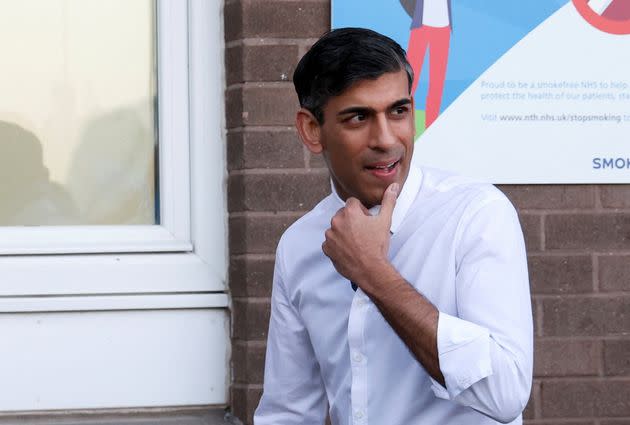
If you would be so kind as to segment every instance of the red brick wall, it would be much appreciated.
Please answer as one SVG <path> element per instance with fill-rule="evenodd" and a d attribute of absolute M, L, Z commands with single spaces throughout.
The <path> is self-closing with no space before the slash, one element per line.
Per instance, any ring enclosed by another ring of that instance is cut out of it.
<path fill-rule="evenodd" d="M 233 302 L 233 368 L 232 409 L 248 425 L 262 389 L 264 353 L 275 246 L 283 230 L 329 191 L 327 174 L 321 159 L 310 156 L 298 141 L 293 125 L 297 100 L 290 80 L 295 64 L 308 47 L 329 27 L 330 0 L 227 0 L 225 6 L 225 27 L 227 82 L 226 97 L 228 130 L 230 285 Z M 533 186 L 501 186 L 520 212 L 528 249 L 536 335 L 535 376 L 532 394 L 525 416 L 528 424 L 552 424 L 617 425 L 630 423 L 630 186 L 611 185 Z"/>

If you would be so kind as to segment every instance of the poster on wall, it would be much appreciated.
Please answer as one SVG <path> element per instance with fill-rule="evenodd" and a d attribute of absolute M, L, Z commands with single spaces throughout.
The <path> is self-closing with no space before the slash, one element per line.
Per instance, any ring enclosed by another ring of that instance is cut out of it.
<path fill-rule="evenodd" d="M 421 164 L 446 169 L 495 183 L 630 183 L 630 0 L 332 0 L 332 27 L 367 27 L 393 38 L 405 49 L 417 77 L 413 89 L 415 103 L 416 137 L 414 161 Z"/>

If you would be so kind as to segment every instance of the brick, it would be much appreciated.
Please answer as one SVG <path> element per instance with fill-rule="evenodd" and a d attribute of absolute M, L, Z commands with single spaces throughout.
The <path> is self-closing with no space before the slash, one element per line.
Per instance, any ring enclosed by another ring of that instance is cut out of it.
<path fill-rule="evenodd" d="M 227 85 L 246 82 L 292 81 L 292 75 L 299 58 L 297 45 L 238 45 L 226 49 L 226 57 L 227 81 Z"/>
<path fill-rule="evenodd" d="M 598 425 L 630 425 L 630 417 L 626 417 L 626 418 L 613 419 L 609 419 L 601 420 Z"/>
<path fill-rule="evenodd" d="M 244 425 L 253 425 L 253 415 L 255 410 L 262 395 L 262 388 L 254 387 L 255 388 L 238 386 L 234 385 L 231 390 L 232 413 L 243 422 Z"/>
<path fill-rule="evenodd" d="M 533 297 L 531 301 L 532 307 L 532 313 L 533 323 L 534 335 L 537 336 L 541 336 L 541 326 L 539 325 L 540 321 L 540 317 L 539 316 L 541 315 L 539 307 L 540 301 L 538 301 L 534 298 Z"/>
<path fill-rule="evenodd" d="M 500 185 L 499 187 L 518 209 L 541 209 L 545 210 L 593 208 L 595 205 L 595 191 L 592 185 Z"/>
<path fill-rule="evenodd" d="M 245 297 L 249 296 L 256 297 L 269 297 L 271 294 L 274 266 L 274 259 L 269 259 L 231 258 L 229 269 L 229 283 L 230 291 L 233 297 Z"/>
<path fill-rule="evenodd" d="M 229 245 L 231 254 L 271 254 L 275 253 L 276 246 L 282 234 L 299 216 L 289 215 L 265 216 L 249 215 L 248 216 L 232 217 L 229 220 Z"/>
<path fill-rule="evenodd" d="M 244 60 L 243 55 L 243 46 L 233 46 L 225 49 L 225 74 L 226 84 L 229 86 L 233 84 L 245 82 L 244 72 L 243 71 L 244 67 L 243 64 Z"/>
<path fill-rule="evenodd" d="M 242 125 L 244 112 L 242 88 L 238 88 L 236 89 L 229 89 L 225 91 L 226 113 L 226 124 L 228 129 Z"/>
<path fill-rule="evenodd" d="M 523 415 L 523 419 L 533 419 L 534 417 L 534 411 L 535 407 L 534 406 L 535 402 L 531 396 L 522 414 Z"/>
<path fill-rule="evenodd" d="M 601 347 L 600 342 L 596 341 L 562 340 L 537 340 L 535 344 L 534 369 L 534 376 L 539 377 L 568 376 L 580 376 L 597 375 L 599 370 Z"/>
<path fill-rule="evenodd" d="M 233 84 L 245 82 L 244 75 L 244 69 L 243 46 L 239 45 L 231 47 L 225 49 L 226 84 L 229 86 Z"/>
<path fill-rule="evenodd" d="M 242 1 L 234 1 L 230 2 L 226 2 L 224 9 L 224 26 L 225 40 L 228 41 L 242 38 L 243 30 L 243 23 L 242 18 L 243 12 Z"/>
<path fill-rule="evenodd" d="M 584 249 L 588 250 L 601 249 L 630 249 L 630 214 L 560 214 L 547 216 L 545 229 L 547 249 Z"/>
<path fill-rule="evenodd" d="M 601 203 L 604 208 L 630 208 L 630 185 L 602 185 L 600 188 L 600 195 Z"/>
<path fill-rule="evenodd" d="M 526 247 L 528 252 L 535 251 L 539 251 L 542 249 L 541 226 L 541 219 L 539 215 L 519 214 L 519 218 L 524 235 Z"/>
<path fill-rule="evenodd" d="M 548 336 L 603 336 L 619 334 L 627 334 L 630 329 L 630 296 L 622 297 L 609 297 L 559 298 L 543 300 L 543 335 Z"/>
<path fill-rule="evenodd" d="M 327 167 L 326 163 L 322 154 L 313 154 L 309 152 L 307 154 L 308 162 L 308 166 L 311 168 L 327 168 Z"/>
<path fill-rule="evenodd" d="M 227 134 L 227 148 L 228 170 L 261 168 L 262 169 L 295 168 L 304 168 L 304 155 L 303 146 L 295 130 L 289 128 L 285 130 L 247 131 L 234 131 Z"/>
<path fill-rule="evenodd" d="M 257 344 L 238 342 L 232 344 L 232 366 L 234 381 L 238 383 L 249 384 L 262 384 L 264 376 L 265 346 L 261 344 Z"/>
<path fill-rule="evenodd" d="M 330 2 L 302 0 L 298 2 L 289 0 L 267 0 L 263 1 L 249 0 L 242 0 L 240 9 L 226 11 L 225 23 L 226 29 L 226 40 L 231 41 L 240 38 L 317 38 L 330 27 Z"/>
<path fill-rule="evenodd" d="M 610 417 L 630 416 L 630 404 L 627 399 L 630 392 L 630 381 L 593 380 L 591 381 L 568 381 L 542 382 L 541 386 L 542 394 L 542 415 L 546 418 L 572 418 L 605 416 Z"/>
<path fill-rule="evenodd" d="M 599 265 L 599 286 L 601 291 L 630 291 L 630 255 L 614 255 L 610 256 L 602 256 L 598 257 Z"/>
<path fill-rule="evenodd" d="M 593 288 L 592 280 L 593 276 L 592 260 L 590 256 L 530 256 L 528 259 L 530 283 L 533 294 L 549 294 L 582 293 L 591 292 Z"/>
<path fill-rule="evenodd" d="M 609 340 L 604 342 L 604 369 L 606 375 L 617 375 L 630 376 L 630 340 Z"/>
<path fill-rule="evenodd" d="M 297 174 L 288 172 L 269 174 L 241 174 L 230 176 L 229 181 L 229 191 L 228 207 L 229 211 L 302 211 L 309 210 L 330 193 L 330 187 L 328 183 L 328 174 L 316 171 Z"/>
<path fill-rule="evenodd" d="M 249 125 L 280 125 L 293 126 L 299 105 L 294 89 L 289 84 L 271 83 L 252 83 L 226 90 L 226 115 L 227 127 L 231 128 Z"/>
<path fill-rule="evenodd" d="M 266 341 L 270 314 L 270 302 L 267 300 L 253 300 L 233 299 L 233 312 L 232 316 L 233 322 L 233 338 L 241 340 L 258 341 Z"/>
<path fill-rule="evenodd" d="M 539 387 L 539 382 L 533 382 L 529 399 L 527 404 L 522 414 L 524 419 L 531 419 L 535 418 L 536 404 L 536 400 L 540 398 L 538 397 Z"/>

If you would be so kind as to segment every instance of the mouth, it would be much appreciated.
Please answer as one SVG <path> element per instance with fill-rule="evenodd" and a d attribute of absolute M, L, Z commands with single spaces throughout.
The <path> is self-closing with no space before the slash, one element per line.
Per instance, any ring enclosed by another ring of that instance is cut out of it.
<path fill-rule="evenodd" d="M 373 175 L 377 177 L 390 177 L 396 174 L 399 165 L 402 159 L 392 161 L 382 162 L 375 163 L 365 166 L 365 169 L 369 171 Z"/>

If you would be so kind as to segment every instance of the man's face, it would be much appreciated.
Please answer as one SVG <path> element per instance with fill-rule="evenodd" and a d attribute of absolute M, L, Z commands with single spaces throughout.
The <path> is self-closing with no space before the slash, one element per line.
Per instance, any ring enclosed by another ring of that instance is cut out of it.
<path fill-rule="evenodd" d="M 338 194 L 344 201 L 349 197 L 356 197 L 368 208 L 381 203 L 384 192 L 390 184 L 397 182 L 402 186 L 406 179 L 413 151 L 413 143 L 415 132 L 413 102 L 408 90 L 407 74 L 403 70 L 384 74 L 376 80 L 363 80 L 354 84 L 340 95 L 329 99 L 324 110 L 324 124 L 320 126 L 320 140 L 323 154 Z"/>

